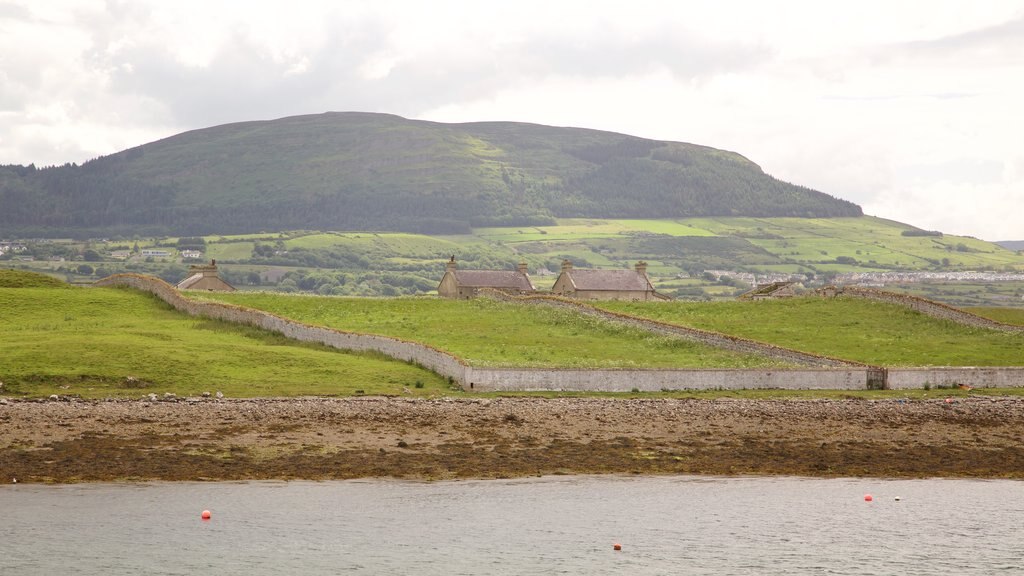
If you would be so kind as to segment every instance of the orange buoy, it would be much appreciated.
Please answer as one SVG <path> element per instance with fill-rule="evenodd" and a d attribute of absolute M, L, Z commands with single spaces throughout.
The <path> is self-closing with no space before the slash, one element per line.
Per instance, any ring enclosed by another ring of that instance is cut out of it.
<path fill-rule="evenodd" d="M 865 494 L 864 496 L 864 500 L 868 502 L 874 501 L 873 500 L 873 496 L 870 494 Z"/>
<path fill-rule="evenodd" d="M 211 517 L 211 512 L 208 510 L 203 510 L 201 514 L 201 518 L 204 520 L 209 520 Z"/>
<path fill-rule="evenodd" d="M 622 550 L 621 549 L 621 544 L 617 543 L 614 543 L 613 546 L 613 550 L 618 551 Z"/>

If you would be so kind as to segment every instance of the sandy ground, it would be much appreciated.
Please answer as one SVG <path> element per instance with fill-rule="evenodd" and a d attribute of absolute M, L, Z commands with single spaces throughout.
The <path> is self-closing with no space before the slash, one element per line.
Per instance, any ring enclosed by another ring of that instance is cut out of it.
<path fill-rule="evenodd" d="M 979 397 L 942 401 L 790 400 L 454 399 L 347 398 L 145 401 L 0 401 L 0 482 L 60 482 L 134 480 L 335 479 L 369 477 L 429 479 L 484 478 L 587 473 L 690 474 L 774 474 L 820 476 L 920 477 L 935 476 L 1024 478 L 1024 398 Z"/>

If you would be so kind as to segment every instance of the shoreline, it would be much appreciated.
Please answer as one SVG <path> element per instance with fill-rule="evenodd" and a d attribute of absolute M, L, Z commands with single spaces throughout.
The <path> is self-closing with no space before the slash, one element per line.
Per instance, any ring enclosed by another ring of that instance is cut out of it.
<path fill-rule="evenodd" d="M 976 396 L 951 400 L 819 400 L 535 398 L 416 399 L 383 397 L 218 399 L 63 401 L 6 400 L 0 403 L 0 482 L 55 483 L 130 481 L 305 480 L 388 478 L 411 480 L 485 479 L 576 474 L 610 474 L 915 478 L 940 477 L 1024 479 L 1024 398 Z"/>

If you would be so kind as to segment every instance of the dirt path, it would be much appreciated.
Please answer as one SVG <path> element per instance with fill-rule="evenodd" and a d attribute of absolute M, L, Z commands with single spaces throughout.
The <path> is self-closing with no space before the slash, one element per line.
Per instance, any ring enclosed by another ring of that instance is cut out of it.
<path fill-rule="evenodd" d="M 1024 478 L 1024 398 L 973 397 L 954 401 L 774 400 L 472 399 L 420 400 L 393 398 L 206 400 L 170 402 L 126 401 L 0 402 L 0 481 L 43 482 L 134 480 L 334 479 L 368 477 L 438 479 L 586 473 L 755 474 L 902 477 L 947 476 Z"/>

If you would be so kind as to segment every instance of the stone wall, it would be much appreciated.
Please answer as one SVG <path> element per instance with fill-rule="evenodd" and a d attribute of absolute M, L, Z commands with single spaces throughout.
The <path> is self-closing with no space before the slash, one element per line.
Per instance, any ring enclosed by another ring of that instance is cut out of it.
<path fill-rule="evenodd" d="M 155 277 L 130 274 L 119 274 L 97 281 L 96 286 L 125 286 L 153 293 L 179 311 L 191 315 L 255 326 L 300 341 L 319 343 L 339 349 L 355 351 L 376 351 L 389 357 L 418 364 L 441 375 L 462 383 L 465 377 L 466 364 L 455 356 L 423 344 L 388 337 L 353 333 L 309 325 L 265 312 L 224 303 L 198 301 L 183 297 L 174 287 Z"/>
<path fill-rule="evenodd" d="M 651 332 L 678 337 L 716 347 L 744 353 L 761 355 L 803 366 L 814 367 L 868 367 L 863 364 L 790 349 L 748 339 L 711 331 L 674 325 L 644 318 L 603 310 L 584 303 L 548 296 L 532 296 L 513 299 L 516 301 L 565 308 L 582 314 L 586 314 L 621 323 Z M 496 298 L 502 296 L 488 293 Z"/>
<path fill-rule="evenodd" d="M 415 363 L 457 382 L 467 390 L 484 391 L 562 390 L 569 391 L 649 391 L 699 389 L 865 389 L 871 367 L 861 366 L 782 370 L 748 369 L 625 369 L 618 370 L 496 369 L 470 367 L 456 356 L 423 344 L 388 337 L 353 333 L 309 325 L 261 311 L 218 302 L 204 302 L 183 297 L 174 287 L 155 277 L 130 274 L 120 274 L 97 281 L 95 286 L 124 286 L 152 293 L 184 314 L 255 326 L 301 341 L 321 343 L 339 349 L 357 351 L 375 351 L 392 358 Z M 927 369 L 894 369 L 888 371 L 889 388 L 922 388 L 927 384 L 931 386 L 965 384 L 976 387 L 1024 387 L 1024 368 L 931 368 Z M 709 333 L 717 337 L 731 337 Z"/>
<path fill-rule="evenodd" d="M 1011 332 L 1024 332 L 1024 326 L 1010 325 L 972 314 L 963 310 L 944 304 L 930 300 L 910 295 L 881 290 L 849 286 L 818 292 L 822 294 L 832 294 L 880 301 L 907 307 L 926 315 L 941 319 L 969 326 Z"/>
<path fill-rule="evenodd" d="M 672 390 L 808 389 L 861 390 L 866 389 L 867 369 L 794 369 L 780 370 L 722 369 L 622 369 L 589 370 L 517 369 L 490 369 L 470 367 L 466 372 L 466 389 L 477 391 L 607 391 L 628 392 L 634 390 L 646 392 Z"/>
<path fill-rule="evenodd" d="M 937 367 L 933 368 L 914 368 L 892 369 L 888 370 L 888 387 L 892 389 L 921 389 L 927 385 L 931 387 L 965 385 L 978 388 L 1005 388 L 1024 387 L 1024 367 Z"/>

